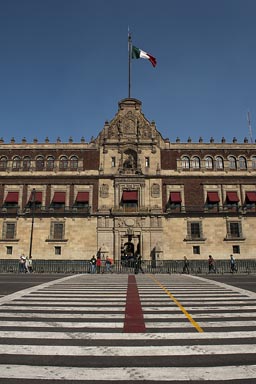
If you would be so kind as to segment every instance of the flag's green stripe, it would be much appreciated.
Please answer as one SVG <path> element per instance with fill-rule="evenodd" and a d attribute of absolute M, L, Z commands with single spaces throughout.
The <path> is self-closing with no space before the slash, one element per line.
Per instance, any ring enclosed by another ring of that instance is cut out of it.
<path fill-rule="evenodd" d="M 135 59 L 139 59 L 140 57 L 140 49 L 136 48 L 138 47 L 132 46 L 132 58 Z"/>

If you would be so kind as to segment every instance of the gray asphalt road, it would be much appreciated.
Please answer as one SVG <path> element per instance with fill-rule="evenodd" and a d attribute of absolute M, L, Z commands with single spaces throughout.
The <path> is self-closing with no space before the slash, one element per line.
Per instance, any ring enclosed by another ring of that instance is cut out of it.
<path fill-rule="evenodd" d="M 202 276 L 205 278 L 216 281 L 231 285 L 239 288 L 248 290 L 254 292 L 256 292 L 256 275 L 250 274 L 245 275 L 239 274 L 214 275 L 211 274 L 209 275 Z"/>
<path fill-rule="evenodd" d="M 4 295 L 8 295 L 14 292 L 38 285 L 47 282 L 61 278 L 67 275 L 57 274 L 35 274 L 33 273 L 29 274 L 0 274 L 0 297 Z"/>

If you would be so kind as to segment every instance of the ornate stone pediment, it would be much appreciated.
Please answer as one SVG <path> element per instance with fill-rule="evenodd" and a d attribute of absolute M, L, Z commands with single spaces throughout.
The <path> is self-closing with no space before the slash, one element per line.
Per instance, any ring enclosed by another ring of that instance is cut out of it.
<path fill-rule="evenodd" d="M 108 130 L 107 135 L 105 135 L 108 139 L 112 139 L 116 138 L 117 139 L 132 138 L 136 139 L 137 138 L 151 139 L 153 133 L 150 125 L 144 118 L 140 116 L 135 116 L 137 115 L 130 110 L 125 116 L 119 116 L 113 120 L 109 126 Z"/>
<path fill-rule="evenodd" d="M 110 123 L 106 122 L 104 128 L 100 134 L 97 140 L 103 141 L 113 140 L 126 142 L 131 142 L 133 141 L 158 139 L 162 137 L 157 130 L 154 123 L 151 123 L 146 119 L 141 111 L 141 101 L 134 99 L 123 99 L 119 104 L 119 108 L 118 112 L 114 118 Z"/>

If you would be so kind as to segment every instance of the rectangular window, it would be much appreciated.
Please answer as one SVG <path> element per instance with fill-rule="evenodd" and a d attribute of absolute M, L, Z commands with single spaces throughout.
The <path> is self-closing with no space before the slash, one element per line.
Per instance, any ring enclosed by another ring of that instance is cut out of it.
<path fill-rule="evenodd" d="M 52 222 L 51 225 L 51 239 L 54 240 L 63 240 L 64 238 L 64 223 L 58 222 Z"/>
<path fill-rule="evenodd" d="M 13 247 L 11 246 L 7 246 L 6 249 L 6 254 L 8 255 L 12 255 L 13 249 Z"/>
<path fill-rule="evenodd" d="M 200 254 L 200 246 L 193 246 L 193 254 L 197 254 L 196 255 Z"/>
<path fill-rule="evenodd" d="M 236 254 L 240 254 L 240 246 L 238 245 L 233 245 L 233 253 Z"/>
<path fill-rule="evenodd" d="M 242 229 L 241 222 L 239 221 L 235 222 L 227 222 L 227 238 L 229 239 L 238 238 L 242 238 Z"/>
<path fill-rule="evenodd" d="M 192 222 L 191 225 L 191 237 L 192 239 L 199 238 L 200 238 L 200 223 L 196 222 Z"/>
<path fill-rule="evenodd" d="M 15 239 L 16 235 L 16 223 L 6 222 L 5 222 L 3 226 L 3 233 L 2 235 L 3 239 L 8 240 L 10 240 Z"/>
<path fill-rule="evenodd" d="M 203 240 L 202 226 L 202 222 L 188 222 L 187 225 L 187 240 L 199 240 L 197 239 Z"/>
<path fill-rule="evenodd" d="M 111 167 L 115 167 L 116 165 L 116 159 L 117 158 L 113 157 L 111 159 Z"/>
<path fill-rule="evenodd" d="M 55 248 L 55 255 L 61 255 L 61 248 L 62 247 L 58 246 L 53 247 Z"/>
<path fill-rule="evenodd" d="M 149 157 L 145 157 L 145 166 L 146 168 L 150 167 L 150 158 Z"/>
<path fill-rule="evenodd" d="M 237 222 L 231 222 L 230 225 L 230 233 L 231 237 L 240 237 L 240 230 L 239 223 Z"/>

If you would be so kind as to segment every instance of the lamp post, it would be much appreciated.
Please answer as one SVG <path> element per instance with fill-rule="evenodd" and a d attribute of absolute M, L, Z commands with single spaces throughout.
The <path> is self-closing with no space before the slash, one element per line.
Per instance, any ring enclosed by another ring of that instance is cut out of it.
<path fill-rule="evenodd" d="M 34 187 L 31 194 L 31 207 L 32 219 L 31 224 L 30 241 L 29 254 L 29 258 L 31 257 L 32 253 L 33 236 L 34 224 L 35 205 L 35 203 L 36 191 Z"/>

